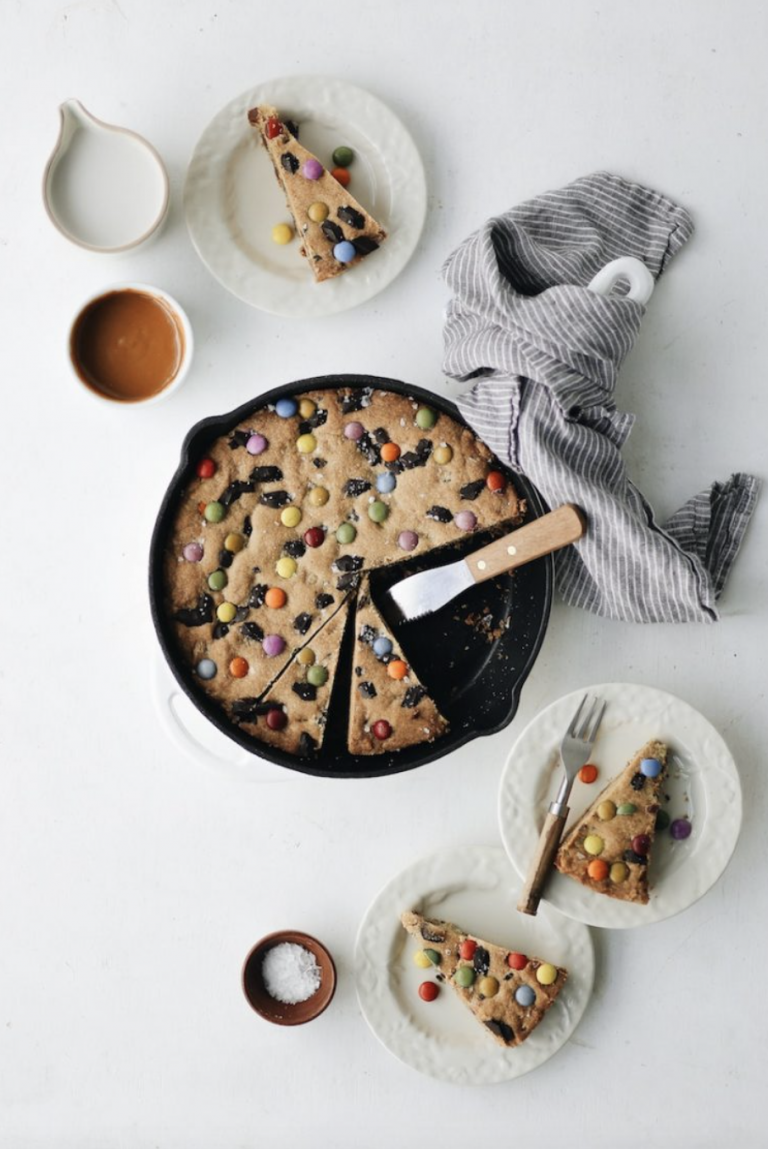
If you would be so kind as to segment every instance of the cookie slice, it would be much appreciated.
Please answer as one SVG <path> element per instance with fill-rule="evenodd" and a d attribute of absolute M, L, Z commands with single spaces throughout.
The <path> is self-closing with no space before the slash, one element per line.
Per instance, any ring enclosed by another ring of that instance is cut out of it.
<path fill-rule="evenodd" d="M 308 757 L 315 753 L 323 744 L 327 717 L 343 635 L 349 616 L 350 601 L 346 601 L 327 622 L 312 634 L 288 666 L 273 683 L 262 699 L 262 705 L 281 714 L 283 719 L 275 717 L 260 723 L 252 732 L 261 740 L 293 753 Z"/>
<path fill-rule="evenodd" d="M 350 752 L 356 754 L 379 754 L 430 741 L 447 731 L 447 723 L 397 646 L 392 635 L 371 599 L 368 579 L 364 576 L 356 609 L 348 743 Z"/>
<path fill-rule="evenodd" d="M 334 277 L 354 266 L 377 249 L 386 237 L 386 232 L 310 151 L 301 145 L 282 120 L 276 108 L 269 105 L 261 105 L 248 111 L 249 121 L 258 131 L 271 160 L 302 243 L 302 252 L 307 258 L 318 283 Z"/>
<path fill-rule="evenodd" d="M 665 774 L 668 747 L 660 741 L 651 740 L 634 755 L 620 775 L 607 785 L 562 842 L 555 859 L 555 865 L 560 872 L 603 894 L 626 901 L 644 904 L 649 902 L 648 871 L 659 804 L 659 793 Z"/>
<path fill-rule="evenodd" d="M 402 926 L 415 938 L 423 952 L 495 1040 L 505 1048 L 520 1045 L 536 1028 L 563 988 L 568 975 L 565 969 L 548 962 L 513 951 L 473 935 L 454 923 L 424 917 L 415 911 L 401 914 Z"/>

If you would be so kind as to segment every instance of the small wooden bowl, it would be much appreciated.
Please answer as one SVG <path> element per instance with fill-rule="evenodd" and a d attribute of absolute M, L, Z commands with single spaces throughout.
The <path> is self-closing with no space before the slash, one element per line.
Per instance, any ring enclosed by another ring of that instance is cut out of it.
<path fill-rule="evenodd" d="M 298 931 L 282 930 L 267 935 L 257 942 L 246 958 L 242 973 L 243 990 L 250 1005 L 261 1017 L 275 1024 L 286 1026 L 300 1025 L 312 1020 L 324 1012 L 333 998 L 336 987 L 336 968 L 330 952 L 314 937 Z M 283 1003 L 270 996 L 264 984 L 262 970 L 262 964 L 267 951 L 282 943 L 290 943 L 302 946 L 312 953 L 321 971 L 321 981 L 318 990 L 310 997 L 304 1001 L 293 1004 Z"/>

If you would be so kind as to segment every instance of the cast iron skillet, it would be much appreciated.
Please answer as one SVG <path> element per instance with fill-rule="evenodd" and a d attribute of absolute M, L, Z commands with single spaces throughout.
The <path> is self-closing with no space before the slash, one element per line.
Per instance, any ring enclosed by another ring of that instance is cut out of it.
<path fill-rule="evenodd" d="M 223 733 L 251 753 L 291 769 L 323 777 L 350 778 L 373 777 L 412 769 L 446 755 L 474 738 L 497 732 L 511 721 L 517 709 L 520 692 L 542 644 L 550 612 L 553 580 L 553 557 L 547 556 L 502 577 L 474 587 L 438 612 L 406 624 L 382 610 L 406 656 L 451 725 L 447 733 L 434 742 L 373 756 L 350 754 L 346 747 L 348 696 L 354 644 L 353 625 L 346 628 L 333 690 L 324 744 L 317 756 L 303 758 L 256 740 L 232 723 L 218 704 L 206 695 L 176 651 L 171 621 L 163 609 L 163 548 L 182 494 L 208 444 L 277 399 L 313 391 L 366 386 L 407 395 L 465 423 L 454 404 L 426 390 L 383 377 L 338 375 L 306 379 L 272 390 L 229 413 L 204 419 L 194 426 L 183 441 L 181 461 L 163 499 L 152 536 L 149 569 L 149 593 L 153 621 L 162 650 L 179 685 L 201 713 Z M 408 573 L 441 566 L 478 547 L 489 537 L 473 535 L 436 554 L 413 558 L 375 572 L 371 578 L 372 596 L 381 610 L 383 592 Z M 537 518 L 547 510 L 536 489 L 521 476 L 500 465 L 528 506 L 528 518 Z"/>

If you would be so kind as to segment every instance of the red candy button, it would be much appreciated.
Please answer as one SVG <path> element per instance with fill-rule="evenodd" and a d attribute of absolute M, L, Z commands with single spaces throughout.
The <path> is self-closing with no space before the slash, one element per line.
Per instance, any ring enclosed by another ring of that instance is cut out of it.
<path fill-rule="evenodd" d="M 504 476 L 501 472 L 495 471 L 490 471 L 486 480 L 486 484 L 489 490 L 493 492 L 501 491 L 506 486 L 506 481 Z"/>
<path fill-rule="evenodd" d="M 215 474 L 216 466 L 212 459 L 206 457 L 199 461 L 196 468 L 196 473 L 199 478 L 206 479 L 211 477 Z"/>
<path fill-rule="evenodd" d="M 375 738 L 382 741 L 390 737 L 392 732 L 392 728 L 389 722 L 385 720 L 377 720 L 372 726 L 372 732 Z"/>
<path fill-rule="evenodd" d="M 639 834 L 632 839 L 631 846 L 632 850 L 637 854 L 641 856 L 646 856 L 650 848 L 650 837 L 645 834 Z"/>
<path fill-rule="evenodd" d="M 350 174 L 346 168 L 337 167 L 332 170 L 331 174 L 342 186 L 346 187 L 349 185 L 351 178 Z"/>
<path fill-rule="evenodd" d="M 418 989 L 419 996 L 425 1001 L 430 1002 L 435 1000 L 439 993 L 439 987 L 434 982 L 426 981 L 421 983 Z"/>
<path fill-rule="evenodd" d="M 312 548 L 319 547 L 323 542 L 325 538 L 325 534 L 322 528 L 314 527 L 307 530 L 304 534 L 303 538 L 306 545 Z"/>
<path fill-rule="evenodd" d="M 528 963 L 528 959 L 526 955 L 516 952 L 511 952 L 507 958 L 507 963 L 510 968 L 518 971 L 524 969 Z"/>
<path fill-rule="evenodd" d="M 596 780 L 599 772 L 597 766 L 590 764 L 586 764 L 580 768 L 578 776 L 582 783 L 591 784 Z"/>
<path fill-rule="evenodd" d="M 460 943 L 459 950 L 460 957 L 465 960 L 472 960 L 474 956 L 477 946 L 477 942 L 468 938 Z"/>
<path fill-rule="evenodd" d="M 268 139 L 272 139 L 280 135 L 283 129 L 279 120 L 275 116 L 270 116 L 267 121 L 266 128 L 266 135 Z"/>
<path fill-rule="evenodd" d="M 275 708 L 268 711 L 265 718 L 266 723 L 269 729 L 276 731 L 282 730 L 286 725 L 288 720 L 286 715 L 282 710 Z"/>

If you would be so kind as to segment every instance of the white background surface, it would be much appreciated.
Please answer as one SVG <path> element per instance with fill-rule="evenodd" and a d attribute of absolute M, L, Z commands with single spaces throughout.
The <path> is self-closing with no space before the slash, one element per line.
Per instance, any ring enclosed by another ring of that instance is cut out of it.
<path fill-rule="evenodd" d="M 764 1145 L 766 892 L 765 701 L 767 499 L 764 495 L 713 627 L 641 627 L 611 623 L 558 606 L 511 729 L 414 773 L 358 784 L 284 776 L 257 786 L 193 762 L 167 741 L 152 706 L 150 682 L 155 657 L 145 580 L 149 532 L 185 432 L 193 422 L 283 382 L 333 370 L 385 374 L 441 390 L 442 260 L 490 214 L 600 167 L 644 181 L 688 206 L 699 229 L 654 294 L 640 339 L 621 376 L 618 405 L 639 415 L 627 452 L 632 475 L 663 515 L 714 479 L 740 469 L 765 473 L 767 415 L 766 132 L 768 14 L 761 3 L 458 3 L 237 3 L 82 0 L 68 5 L 6 1 L 0 9 L 0 313 L 2 320 L 2 796 L 0 807 L 0 1145 L 15 1147 L 302 1147 L 311 1139 L 338 1149 L 416 1146 L 438 1134 L 448 1147 L 485 1143 L 692 1146 Z M 352 959 L 357 922 L 377 889 L 422 851 L 497 841 L 495 794 L 507 747 L 536 711 L 567 690 L 610 679 L 642 681 L 678 694 L 706 714 L 728 742 L 741 769 L 746 811 L 742 840 L 724 878 L 700 903 L 675 919 L 636 932 L 597 933 L 598 971 L 594 998 L 574 1038 L 550 1063 L 517 1083 L 463 1091 L 417 1076 L 388 1055 L 362 1022 L 355 998 Z M 431 210 L 414 261 L 387 291 L 357 311 L 316 322 L 285 321 L 248 309 L 215 284 L 191 249 L 181 213 L 183 173 L 200 130 L 226 101 L 268 76 L 325 71 L 370 88 L 409 125 L 427 165 Z M 39 181 L 58 129 L 57 104 L 72 95 L 102 118 L 143 132 L 165 157 L 173 183 L 172 218 L 154 247 L 116 260 L 80 253 L 53 231 L 42 210 Z M 82 297 L 119 279 L 155 282 L 181 299 L 195 328 L 198 356 L 185 387 L 165 405 L 137 411 L 103 409 L 69 381 L 64 349 L 67 326 Z M 284 925 L 322 936 L 339 962 L 338 996 L 322 1019 L 298 1031 L 268 1027 L 247 1008 L 239 986 L 240 963 L 257 937 Z"/>

